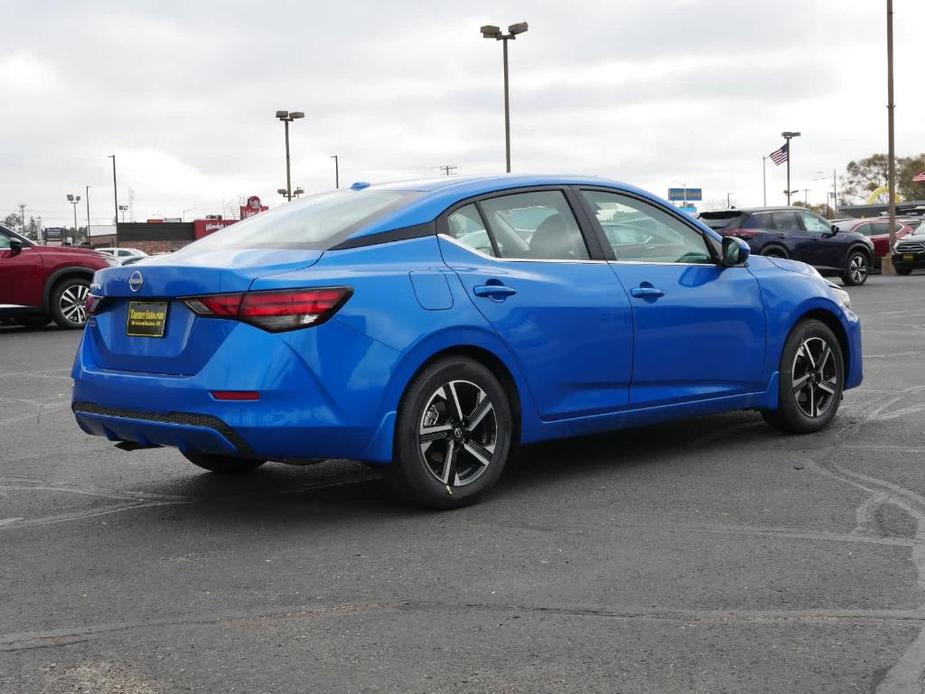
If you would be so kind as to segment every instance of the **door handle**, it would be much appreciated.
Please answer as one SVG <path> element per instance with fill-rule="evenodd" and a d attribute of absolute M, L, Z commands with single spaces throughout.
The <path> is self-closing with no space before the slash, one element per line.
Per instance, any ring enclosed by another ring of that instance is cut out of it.
<path fill-rule="evenodd" d="M 503 300 L 509 296 L 516 294 L 517 290 L 499 283 L 499 284 L 478 285 L 473 288 L 473 293 L 479 297 L 487 297 L 497 301 Z"/>
<path fill-rule="evenodd" d="M 656 298 L 664 296 L 664 291 L 652 286 L 641 286 L 639 287 L 633 288 L 629 291 L 633 297 L 642 298 Z"/>

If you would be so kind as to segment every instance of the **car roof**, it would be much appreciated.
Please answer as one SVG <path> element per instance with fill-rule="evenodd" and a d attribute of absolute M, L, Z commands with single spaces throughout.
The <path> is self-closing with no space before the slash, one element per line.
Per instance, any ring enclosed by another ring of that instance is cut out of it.
<path fill-rule="evenodd" d="M 643 190 L 625 183 L 597 176 L 533 174 L 505 174 L 498 175 L 471 177 L 445 177 L 354 186 L 360 194 L 364 190 L 399 191 L 418 195 L 391 213 L 380 216 L 376 221 L 353 234 L 350 238 L 356 239 L 382 232 L 429 222 L 449 207 L 468 198 L 513 189 L 546 186 L 591 186 L 611 189 L 615 192 L 626 192 L 645 199 L 658 206 L 671 208 L 670 204 Z"/>

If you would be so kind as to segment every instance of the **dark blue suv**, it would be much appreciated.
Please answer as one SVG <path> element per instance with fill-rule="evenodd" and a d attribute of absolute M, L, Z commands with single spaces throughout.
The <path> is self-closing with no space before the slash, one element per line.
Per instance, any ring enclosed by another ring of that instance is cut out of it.
<path fill-rule="evenodd" d="M 699 217 L 702 222 L 722 235 L 738 237 L 746 241 L 754 254 L 802 261 L 814 267 L 823 275 L 838 275 L 846 285 L 862 285 L 867 279 L 874 256 L 873 243 L 860 233 L 841 230 L 830 222 L 808 210 L 796 207 L 763 207 L 759 208 L 721 210 L 704 212 Z"/>

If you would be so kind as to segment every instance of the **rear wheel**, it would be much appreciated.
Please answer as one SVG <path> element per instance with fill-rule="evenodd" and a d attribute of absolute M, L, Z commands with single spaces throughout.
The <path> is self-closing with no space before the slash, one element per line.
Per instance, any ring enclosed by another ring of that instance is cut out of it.
<path fill-rule="evenodd" d="M 391 466 L 389 480 L 394 490 L 407 500 L 427 507 L 443 509 L 459 507 L 471 503 L 496 483 L 507 461 L 512 439 L 512 417 L 507 394 L 495 376 L 482 364 L 466 357 L 449 357 L 427 366 L 410 385 L 400 408 L 396 431 L 396 458 Z"/>
<path fill-rule="evenodd" d="M 86 313 L 84 302 L 89 292 L 90 281 L 82 277 L 71 277 L 63 280 L 57 284 L 53 290 L 51 298 L 51 311 L 53 320 L 62 328 L 75 329 L 83 327 L 86 321 Z"/>
<path fill-rule="evenodd" d="M 781 431 L 789 433 L 812 433 L 825 429 L 835 416 L 841 401 L 844 384 L 844 359 L 840 344 L 830 328 L 819 320 L 806 320 L 796 326 L 787 340 L 781 358 L 779 373 L 779 401 L 777 410 L 763 412 L 763 416 L 769 425 Z"/>
<path fill-rule="evenodd" d="M 181 451 L 182 455 L 194 465 L 213 472 L 223 474 L 238 474 L 251 471 L 263 465 L 267 461 L 233 457 L 200 452 L 185 452 Z"/>
<path fill-rule="evenodd" d="M 852 286 L 859 286 L 865 283 L 869 274 L 870 266 L 870 262 L 867 254 L 862 251 L 852 251 L 848 256 L 845 269 L 842 275 L 842 279 L 845 285 Z"/>

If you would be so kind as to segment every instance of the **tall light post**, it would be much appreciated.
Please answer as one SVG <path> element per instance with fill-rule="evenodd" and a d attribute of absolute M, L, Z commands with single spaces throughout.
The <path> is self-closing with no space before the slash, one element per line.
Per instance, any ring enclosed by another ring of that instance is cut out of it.
<path fill-rule="evenodd" d="M 787 146 L 787 205 L 791 206 L 791 162 L 792 154 L 791 139 L 801 136 L 800 132 L 785 131 L 780 134 L 785 138 Z"/>
<path fill-rule="evenodd" d="M 763 182 L 763 205 L 767 207 L 767 193 L 766 170 L 766 164 L 767 156 L 762 156 Z M 789 152 L 788 155 L 789 158 Z"/>
<path fill-rule="evenodd" d="M 85 198 L 86 210 L 87 224 L 86 229 L 87 239 L 89 242 L 90 232 L 90 214 L 89 195 L 89 191 L 90 185 L 85 185 Z"/>
<path fill-rule="evenodd" d="M 889 234 L 888 251 L 882 259 L 881 274 L 892 275 L 896 273 L 892 262 L 892 253 L 896 239 L 896 207 L 895 203 L 896 193 L 895 137 L 894 112 L 895 108 L 894 95 L 893 42 L 893 0 L 887 0 L 887 46 L 888 58 L 887 62 L 888 70 L 888 154 L 889 162 L 888 185 Z"/>
<path fill-rule="evenodd" d="M 517 35 L 524 33 L 529 29 L 526 21 L 514 24 L 508 26 L 508 34 L 504 34 L 498 26 L 490 25 L 483 25 L 480 30 L 483 38 L 502 41 L 503 47 L 503 69 L 504 91 L 505 131 L 506 155 L 506 172 L 511 173 L 510 115 L 509 96 L 508 42 L 510 40 L 515 40 Z"/>
<path fill-rule="evenodd" d="M 75 244 L 78 236 L 77 219 L 77 207 L 81 199 L 80 195 L 67 194 L 66 197 L 69 203 L 73 205 L 74 225 L 74 238 Z M 63 244 L 64 239 L 62 239 Z"/>
<path fill-rule="evenodd" d="M 293 112 L 282 110 L 278 110 L 275 117 L 284 123 L 285 135 L 286 169 L 286 194 L 287 200 L 291 201 L 292 196 L 290 161 L 289 130 L 289 124 L 296 119 L 301 119 L 305 117 L 304 112 Z"/>
<path fill-rule="evenodd" d="M 107 157 L 112 159 L 112 160 L 114 195 L 114 223 L 116 226 L 115 240 L 114 245 L 118 248 L 118 214 L 119 210 L 118 195 L 116 168 L 116 155 L 112 154 Z"/>
<path fill-rule="evenodd" d="M 338 155 L 331 155 L 330 158 L 334 159 L 335 171 L 335 188 L 339 190 L 339 160 Z"/>

